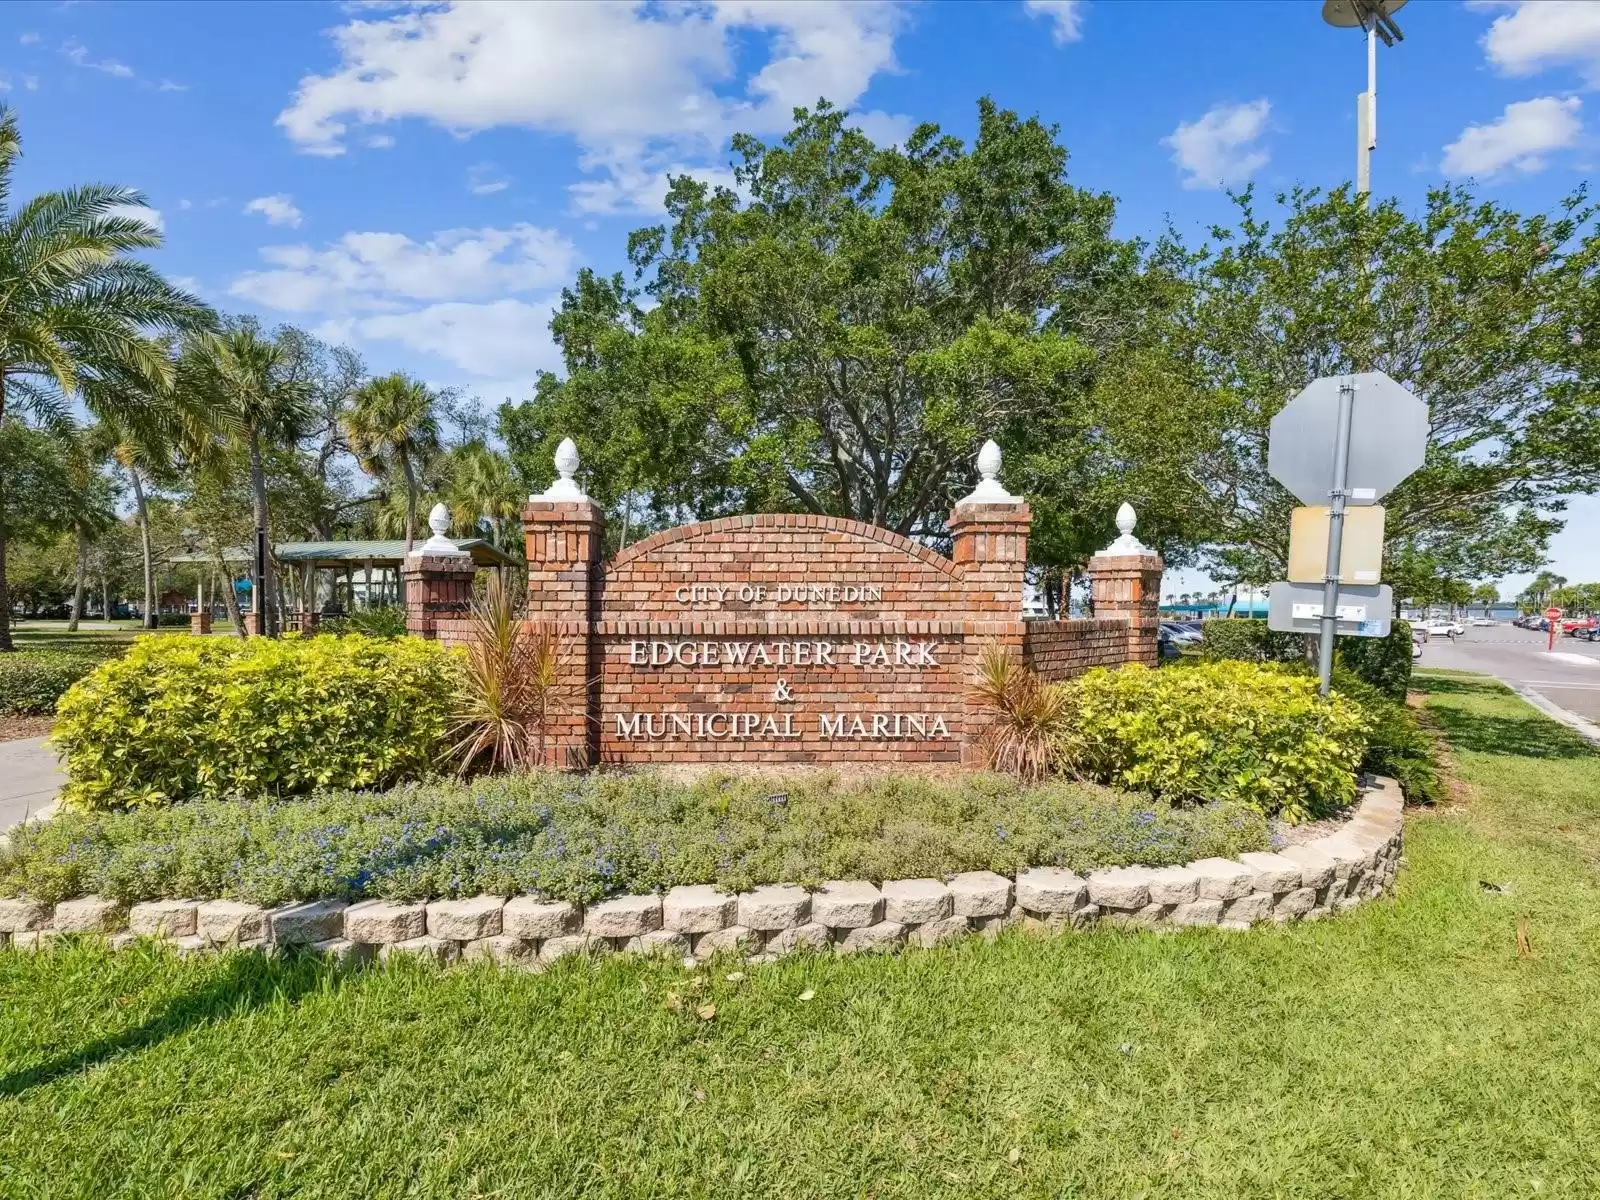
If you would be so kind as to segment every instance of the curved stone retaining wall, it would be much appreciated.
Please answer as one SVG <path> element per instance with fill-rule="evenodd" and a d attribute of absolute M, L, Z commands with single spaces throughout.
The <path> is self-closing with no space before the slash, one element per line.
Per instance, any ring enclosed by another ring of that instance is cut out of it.
<path fill-rule="evenodd" d="M 1010 879 L 987 871 L 962 873 L 947 880 L 832 881 L 811 892 L 791 884 L 769 885 L 733 896 L 704 885 L 672 888 L 666 895 L 621 896 L 586 907 L 532 897 L 480 897 L 424 903 L 314 901 L 269 909 L 228 901 L 175 899 L 136 904 L 125 912 L 112 902 L 89 895 L 50 907 L 25 899 L 0 899 L 0 942 L 38 949 L 64 933 L 106 933 L 115 948 L 142 936 L 163 938 L 184 952 L 300 944 L 339 956 L 414 954 L 449 962 L 464 956 L 532 967 L 577 952 L 650 953 L 704 959 L 723 952 L 739 952 L 760 961 L 804 946 L 846 953 L 935 945 L 975 931 L 990 936 L 1014 924 L 1055 931 L 1101 921 L 1153 928 L 1209 926 L 1243 930 L 1266 920 L 1279 923 L 1324 918 L 1382 894 L 1392 884 L 1401 851 L 1402 801 L 1397 784 L 1381 779 L 1361 800 L 1353 819 L 1332 835 L 1274 853 L 1246 853 L 1237 860 L 1214 858 L 1166 868 L 1124 867 L 1079 876 L 1060 868 L 1035 866 Z"/>

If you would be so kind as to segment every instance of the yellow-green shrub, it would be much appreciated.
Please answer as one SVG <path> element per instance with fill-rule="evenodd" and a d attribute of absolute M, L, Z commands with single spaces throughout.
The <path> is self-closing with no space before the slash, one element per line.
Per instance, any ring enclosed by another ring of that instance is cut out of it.
<path fill-rule="evenodd" d="M 229 795 L 291 795 L 321 787 L 378 788 L 425 774 L 439 762 L 456 678 L 456 660 L 436 643 L 414 638 L 383 640 L 354 636 L 339 638 L 230 639 L 165 635 L 140 638 L 123 658 L 105 663 L 71 687 L 60 702 L 52 740 L 64 753 L 69 781 L 62 796 L 69 805 L 95 809 Z"/>
<path fill-rule="evenodd" d="M 1150 669 L 1140 665 L 1094 670 L 1071 684 L 1072 716 L 1061 750 L 1067 767 L 1095 780 L 1154 794 L 1171 802 L 1242 801 L 1265 813 L 1296 821 L 1319 817 L 1354 798 L 1355 776 L 1365 745 L 1365 720 L 1360 707 L 1336 695 L 1326 700 L 1318 696 L 1316 679 L 1271 665 L 1222 660 L 1181 669 Z"/>

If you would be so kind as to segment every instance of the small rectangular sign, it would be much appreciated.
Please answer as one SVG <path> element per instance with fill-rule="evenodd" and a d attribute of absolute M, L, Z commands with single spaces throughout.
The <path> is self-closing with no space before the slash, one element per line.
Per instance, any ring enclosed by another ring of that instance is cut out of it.
<path fill-rule="evenodd" d="M 1341 584 L 1335 606 L 1335 632 L 1341 636 L 1386 637 L 1392 627 L 1393 591 L 1388 585 L 1368 586 Z M 1320 633 L 1324 594 L 1323 584 L 1279 582 L 1270 585 L 1268 627 L 1276 632 L 1315 634 Z"/>
<path fill-rule="evenodd" d="M 1340 579 L 1342 583 L 1377 584 L 1381 578 L 1385 520 L 1385 508 L 1380 505 L 1346 508 L 1340 556 Z M 1323 583 L 1325 575 L 1331 510 L 1325 506 L 1305 506 L 1292 511 L 1287 577 L 1290 582 Z"/>

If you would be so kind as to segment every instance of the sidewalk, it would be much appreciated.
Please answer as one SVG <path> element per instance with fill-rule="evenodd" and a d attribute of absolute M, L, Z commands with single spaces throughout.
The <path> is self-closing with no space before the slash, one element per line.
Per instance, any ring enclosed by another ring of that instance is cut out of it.
<path fill-rule="evenodd" d="M 0 742 L 0 832 L 7 830 L 25 818 L 52 804 L 65 779 L 53 752 L 46 747 L 44 737 Z"/>

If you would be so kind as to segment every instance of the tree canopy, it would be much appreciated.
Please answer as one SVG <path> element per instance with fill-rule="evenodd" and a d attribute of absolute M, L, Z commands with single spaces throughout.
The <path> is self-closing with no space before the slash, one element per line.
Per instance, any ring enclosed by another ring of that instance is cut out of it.
<path fill-rule="evenodd" d="M 1291 496 L 1266 474 L 1267 425 L 1281 407 L 1314 377 L 1381 369 L 1428 403 L 1431 430 L 1425 466 L 1388 496 L 1385 574 L 1400 596 L 1422 598 L 1432 581 L 1481 579 L 1540 567 L 1568 494 L 1595 490 L 1600 411 L 1596 404 L 1594 358 L 1599 250 L 1594 209 L 1580 191 L 1555 213 L 1524 216 L 1458 188 L 1433 190 L 1419 216 L 1408 216 L 1393 199 L 1370 207 L 1347 191 L 1296 190 L 1279 197 L 1281 220 L 1262 217 L 1252 192 L 1239 194 L 1237 225 L 1213 230 L 1213 245 L 1190 251 L 1168 238 L 1152 260 L 1182 283 L 1181 299 L 1165 323 L 1162 340 L 1192 421 L 1208 423 L 1220 434 L 1194 462 L 1193 501 L 1204 508 L 1205 561 L 1219 577 L 1260 584 L 1283 577 Z"/>
<path fill-rule="evenodd" d="M 983 102 L 971 149 L 931 124 L 919 127 L 901 147 L 879 148 L 827 103 L 797 113 L 794 127 L 779 145 L 735 138 L 737 191 L 674 178 L 666 201 L 670 223 L 636 231 L 628 241 L 633 279 L 581 272 L 551 325 L 566 363 L 566 378 L 544 375 L 531 402 L 502 410 L 503 435 L 531 484 L 550 477 L 549 454 L 562 435 L 575 437 L 591 470 L 589 491 L 610 505 L 638 500 L 657 522 L 743 511 L 791 510 L 848 515 L 914 535 L 939 536 L 950 504 L 971 485 L 975 448 L 991 435 L 1020 455 L 1039 448 L 1040 435 L 1076 437 L 1055 452 L 1062 468 L 1082 474 L 1092 421 L 1086 398 L 1102 355 L 1129 335 L 1141 282 L 1138 246 L 1112 236 L 1113 199 L 1071 185 L 1056 130 Z"/>

